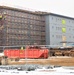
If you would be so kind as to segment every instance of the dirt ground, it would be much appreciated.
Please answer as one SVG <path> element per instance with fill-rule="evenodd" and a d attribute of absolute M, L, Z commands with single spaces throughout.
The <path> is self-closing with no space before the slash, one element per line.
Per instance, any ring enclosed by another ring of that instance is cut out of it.
<path fill-rule="evenodd" d="M 11 61 L 9 58 L 8 63 L 9 65 L 13 65 L 14 63 L 14 65 L 25 64 L 35 64 L 48 65 L 54 65 L 67 66 L 74 66 L 74 57 L 50 57 L 47 59 L 21 59 L 18 61 Z"/>

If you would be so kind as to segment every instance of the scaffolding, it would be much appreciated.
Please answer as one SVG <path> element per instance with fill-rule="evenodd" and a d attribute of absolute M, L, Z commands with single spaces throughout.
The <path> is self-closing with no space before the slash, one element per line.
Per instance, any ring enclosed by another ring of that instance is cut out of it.
<path fill-rule="evenodd" d="M 3 7 L 1 8 L 0 6 L 0 10 L 2 10 L 2 12 L 0 12 L 1 16 L 0 14 L 0 45 L 3 46 L 7 46 L 22 45 L 31 45 L 36 44 L 41 45 L 45 45 L 45 17 L 41 14 L 43 13 L 38 14 L 40 13 L 28 11 L 24 10 L 26 11 L 17 9 L 13 8 L 15 9 L 7 7 Z"/>

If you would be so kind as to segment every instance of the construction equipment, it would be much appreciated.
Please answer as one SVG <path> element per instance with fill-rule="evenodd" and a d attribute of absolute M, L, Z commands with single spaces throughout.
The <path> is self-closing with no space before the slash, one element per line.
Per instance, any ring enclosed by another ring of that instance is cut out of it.
<path fill-rule="evenodd" d="M 74 48 L 72 47 L 64 47 L 60 48 L 50 48 L 49 52 L 50 50 L 50 56 L 72 56 L 73 58 L 74 54 Z"/>

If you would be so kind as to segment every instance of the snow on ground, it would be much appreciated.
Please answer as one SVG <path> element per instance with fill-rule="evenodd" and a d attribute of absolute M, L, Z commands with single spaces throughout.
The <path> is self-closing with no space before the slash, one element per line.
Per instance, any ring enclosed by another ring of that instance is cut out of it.
<path fill-rule="evenodd" d="M 24 72 L 18 73 L 19 72 L 15 73 L 0 73 L 0 75 L 74 75 L 74 73 L 66 73 L 64 72 L 65 73 L 57 72 L 59 73 L 55 72 L 28 72 L 22 73 Z"/>
<path fill-rule="evenodd" d="M 74 67 L 69 67 L 67 68 L 67 67 L 56 67 L 55 65 L 53 69 L 51 66 L 47 66 L 51 68 L 45 68 L 46 66 L 45 67 L 42 67 L 42 66 L 40 67 L 40 65 L 38 65 L 39 66 L 35 65 L 35 67 L 37 66 L 37 67 L 39 67 L 39 68 L 35 69 L 35 70 L 31 70 L 29 71 L 29 70 L 19 70 L 19 69 L 5 69 L 4 67 L 6 67 L 6 66 L 1 66 L 2 68 L 0 69 L 0 75 L 74 75 Z M 29 69 L 33 69 L 34 68 L 34 65 L 30 65 L 30 66 L 23 66 Z M 13 67 L 8 67 L 8 68 L 13 68 Z M 30 67 L 32 67 L 30 68 Z M 42 68 L 41 67 L 42 67 Z"/>

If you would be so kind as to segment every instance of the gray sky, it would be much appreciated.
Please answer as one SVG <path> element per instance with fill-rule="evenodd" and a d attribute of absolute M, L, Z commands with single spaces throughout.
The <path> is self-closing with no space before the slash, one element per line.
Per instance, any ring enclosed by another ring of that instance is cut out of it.
<path fill-rule="evenodd" d="M 46 11 L 49 12 L 50 12 L 63 15 L 71 17 L 74 17 L 74 0 L 0 0 L 0 5 L 4 5 L 17 7 L 21 7 L 25 9 L 34 10 L 41 11 L 45 11 L 46 13 Z"/>

